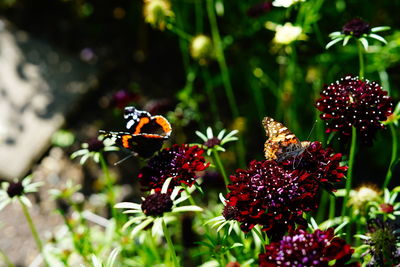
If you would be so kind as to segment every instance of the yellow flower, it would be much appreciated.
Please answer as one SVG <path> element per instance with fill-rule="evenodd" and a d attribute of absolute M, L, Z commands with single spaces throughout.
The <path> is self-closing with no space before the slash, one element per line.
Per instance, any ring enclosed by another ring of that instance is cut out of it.
<path fill-rule="evenodd" d="M 171 9 L 171 5 L 169 1 L 165 0 L 145 0 L 144 3 L 144 13 L 145 21 L 150 24 L 154 27 L 163 30 L 165 29 L 166 21 L 167 17 L 171 17 L 175 16 Z"/>
<path fill-rule="evenodd" d="M 209 59 L 212 58 L 214 52 L 212 43 L 211 39 L 207 36 L 203 35 L 198 35 L 192 39 L 190 46 L 190 53 L 192 57 L 193 58 L 199 61 L 200 64 L 202 65 L 206 64 Z"/>
<path fill-rule="evenodd" d="M 361 213 L 363 213 L 365 209 L 370 202 L 376 201 L 378 200 L 380 196 L 380 192 L 373 186 L 362 186 L 356 190 L 350 192 L 350 198 L 348 204 L 349 206 L 353 206 L 354 211 L 356 214 Z"/>

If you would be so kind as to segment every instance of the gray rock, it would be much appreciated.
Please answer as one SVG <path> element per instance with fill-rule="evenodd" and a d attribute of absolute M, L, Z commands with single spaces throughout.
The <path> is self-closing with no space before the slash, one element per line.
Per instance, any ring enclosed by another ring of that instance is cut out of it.
<path fill-rule="evenodd" d="M 61 52 L 42 41 L 36 40 L 24 32 L 10 29 L 5 22 L 0 20 L 0 178 L 11 179 L 24 176 L 31 166 L 49 147 L 52 134 L 63 125 L 66 114 L 73 109 L 80 97 L 91 87 L 96 83 L 95 68 L 71 56 Z"/>

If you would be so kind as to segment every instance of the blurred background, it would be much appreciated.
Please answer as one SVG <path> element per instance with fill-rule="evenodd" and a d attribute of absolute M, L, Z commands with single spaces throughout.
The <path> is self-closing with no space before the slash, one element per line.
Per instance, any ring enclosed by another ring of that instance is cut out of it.
<path fill-rule="evenodd" d="M 216 132 L 224 128 L 231 130 L 238 129 L 240 142 L 220 156 L 230 172 L 245 167 L 251 159 L 263 159 L 263 145 L 266 138 L 261 123 L 263 116 L 270 116 L 282 122 L 302 140 L 317 140 L 326 144 L 328 136 L 314 104 L 324 84 L 329 84 L 348 74 L 359 75 L 357 47 L 353 39 L 345 48 L 340 43 L 326 50 L 325 46 L 330 41 L 329 33 L 341 30 L 346 22 L 358 16 L 374 26 L 390 26 L 392 30 L 382 33 L 388 45 L 371 40 L 366 56 L 366 77 L 370 80 L 378 81 L 397 103 L 399 98 L 400 70 L 400 22 L 398 1 L 334 1 L 312 0 L 293 4 L 289 7 L 273 5 L 269 1 L 177 0 L 165 1 L 119 0 L 113 1 L 67 0 L 0 0 L 0 90 L 1 94 L 0 133 L 0 179 L 7 180 L 22 177 L 32 172 L 36 179 L 46 181 L 44 191 L 70 179 L 83 184 L 82 196 L 101 206 L 93 196 L 102 186 L 96 178 L 101 170 L 93 162 L 81 167 L 78 161 L 70 159 L 70 154 L 80 148 L 81 144 L 97 138 L 98 130 L 124 130 L 123 107 L 129 105 L 166 117 L 172 123 L 173 133 L 166 146 L 176 143 L 201 143 L 194 131 L 204 132 L 209 125 Z M 359 146 L 354 174 L 356 184 L 379 182 L 383 180 L 390 161 L 391 138 L 388 129 L 378 133 L 372 147 Z M 2 236 L 0 247 L 9 252 L 14 259 L 20 258 L 21 267 L 30 260 L 30 251 L 17 251 L 24 240 L 22 233 L 11 226 L 18 225 L 18 219 L 10 215 L 11 209 L 0 214 L 0 219 L 7 227 L 0 228 L 7 238 L 21 238 L 20 242 L 12 242 Z M 121 164 L 110 168 L 119 184 L 130 184 L 131 195 L 138 195 L 136 174 L 143 163 L 134 157 Z M 35 201 L 41 204 L 37 212 L 38 220 L 44 214 L 50 214 L 54 204 L 45 202 L 47 195 L 38 193 Z M 349 145 L 335 137 L 331 143 L 337 152 L 348 153 Z M 112 165 L 127 154 L 122 151 L 107 154 L 107 160 Z M 278 39 L 278 32 L 284 25 L 296 27 L 282 39 Z M 42 231 L 59 223 L 54 213 L 43 225 Z M 400 177 L 399 167 L 393 177 Z"/>

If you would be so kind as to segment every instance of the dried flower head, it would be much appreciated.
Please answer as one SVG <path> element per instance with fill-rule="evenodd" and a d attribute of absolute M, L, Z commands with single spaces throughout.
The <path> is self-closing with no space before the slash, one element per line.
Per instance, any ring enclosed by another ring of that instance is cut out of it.
<path fill-rule="evenodd" d="M 372 140 L 378 130 L 384 128 L 383 122 L 393 113 L 393 101 L 382 88 L 378 83 L 374 82 L 360 80 L 358 77 L 346 76 L 335 83 L 325 86 L 321 94 L 321 98 L 317 100 L 316 107 L 322 112 L 321 119 L 325 120 L 328 127 L 326 131 L 328 133 L 336 131 L 345 136 L 350 136 L 353 125 L 360 134 L 362 142 L 369 144 L 372 143 Z"/>
<path fill-rule="evenodd" d="M 282 240 L 270 244 L 265 246 L 265 253 L 259 254 L 259 261 L 260 267 L 285 266 L 311 267 L 324 266 L 344 266 L 348 267 L 353 266 L 360 266 L 356 263 L 348 263 L 354 251 L 343 239 L 334 236 L 334 230 L 330 227 L 328 230 L 324 231 L 317 229 L 312 233 L 309 233 L 304 230 L 299 229 L 290 235 L 282 237 Z"/>
<path fill-rule="evenodd" d="M 172 177 L 171 186 L 177 186 L 182 184 L 182 183 L 188 186 L 192 186 L 198 177 L 197 172 L 205 170 L 209 165 L 202 155 L 205 151 L 197 146 L 191 146 L 183 144 L 184 145 L 174 145 L 170 148 L 166 148 L 159 152 L 157 155 L 150 159 L 146 167 L 142 168 L 138 176 L 141 184 L 144 190 L 156 190 L 156 192 L 160 191 L 162 186 L 168 177 Z"/>
<path fill-rule="evenodd" d="M 171 8 L 171 3 L 167 0 L 145 0 L 144 3 L 144 13 L 145 21 L 150 24 L 155 28 L 157 28 L 160 30 L 164 30 L 166 25 L 167 19 L 174 16 L 174 14 Z"/>
<path fill-rule="evenodd" d="M 368 266 L 394 266 L 400 263 L 400 256 L 399 252 L 400 248 L 400 234 L 398 226 L 394 222 L 390 220 L 384 221 L 381 219 L 373 219 L 368 222 L 368 232 L 365 236 L 361 236 L 369 247 L 368 252 L 372 257 L 370 263 L 369 261 Z"/>

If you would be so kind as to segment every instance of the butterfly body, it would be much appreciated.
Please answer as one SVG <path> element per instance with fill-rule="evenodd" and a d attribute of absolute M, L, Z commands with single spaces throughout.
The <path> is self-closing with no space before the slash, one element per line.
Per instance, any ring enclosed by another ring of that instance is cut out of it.
<path fill-rule="evenodd" d="M 116 144 L 131 151 L 139 156 L 146 158 L 152 156 L 156 151 L 160 150 L 165 140 L 168 139 L 172 131 L 171 126 L 167 119 L 159 115 L 151 116 L 151 114 L 146 111 L 142 111 L 130 106 L 125 108 L 124 113 L 124 117 L 127 121 L 126 125 L 127 131 L 123 132 L 110 131 L 100 130 L 99 133 L 104 135 L 107 138 L 113 138 Z"/>
<path fill-rule="evenodd" d="M 290 157 L 295 157 L 303 153 L 310 143 L 306 141 L 302 142 L 285 126 L 281 123 L 276 121 L 269 117 L 265 117 L 262 122 L 268 138 L 264 145 L 264 150 L 265 156 L 267 160 L 273 160 L 282 161 Z"/>

